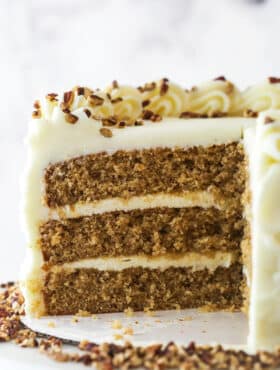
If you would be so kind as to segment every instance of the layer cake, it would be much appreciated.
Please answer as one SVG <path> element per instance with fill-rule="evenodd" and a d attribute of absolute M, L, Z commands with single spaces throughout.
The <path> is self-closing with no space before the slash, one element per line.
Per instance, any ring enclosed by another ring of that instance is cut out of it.
<path fill-rule="evenodd" d="M 272 77 L 260 84 L 241 91 L 223 77 L 186 90 L 166 79 L 136 88 L 119 85 L 116 81 L 104 90 L 76 87 L 60 96 L 52 93 L 34 104 L 35 108 L 28 135 L 28 163 L 26 168 L 24 194 L 24 225 L 28 250 L 21 283 L 24 294 L 27 314 L 34 316 L 74 314 L 82 310 L 91 313 L 117 312 L 127 310 L 162 310 L 180 308 L 203 308 L 207 310 L 243 310 L 249 314 L 249 343 L 251 348 L 270 348 L 280 343 L 280 273 L 280 80 Z"/>

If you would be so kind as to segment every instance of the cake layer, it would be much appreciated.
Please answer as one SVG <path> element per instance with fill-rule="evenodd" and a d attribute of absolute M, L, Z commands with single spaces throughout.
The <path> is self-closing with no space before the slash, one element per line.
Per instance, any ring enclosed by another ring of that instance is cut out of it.
<path fill-rule="evenodd" d="M 238 262 L 228 268 L 218 267 L 213 273 L 206 269 L 194 272 L 189 268 L 169 268 L 164 270 L 156 269 L 148 269 L 140 267 L 125 269 L 121 271 L 102 271 L 95 269 L 62 270 L 56 273 L 49 272 L 46 277 L 43 293 L 47 314 L 51 315 L 74 314 L 81 310 L 93 313 L 118 312 L 123 311 L 129 307 L 135 311 L 147 309 L 159 310 L 164 309 L 205 307 L 210 310 L 221 309 L 239 310 L 242 305 L 242 267 Z"/>
<path fill-rule="evenodd" d="M 245 181 L 244 156 L 242 144 L 236 142 L 227 144 L 215 145 L 207 147 L 202 146 L 189 148 L 159 148 L 128 151 L 119 150 L 111 155 L 105 152 L 86 155 L 49 165 L 45 172 L 45 202 L 50 207 L 72 205 L 78 202 L 86 202 L 115 197 L 129 198 L 133 196 L 144 195 L 164 192 L 170 194 L 188 191 L 204 191 L 210 188 L 214 192 L 225 197 L 233 197 L 243 193 Z"/>
<path fill-rule="evenodd" d="M 40 228 L 40 246 L 45 261 L 54 264 L 59 264 L 89 258 L 108 256 L 155 255 L 161 255 L 167 253 L 179 253 L 192 252 L 207 253 L 215 251 L 239 251 L 240 245 L 243 235 L 244 221 L 242 215 L 242 208 L 238 202 L 235 206 L 220 210 L 214 207 L 204 208 L 200 207 L 180 208 L 159 208 L 125 211 L 117 211 L 71 219 L 51 220 L 43 223 Z"/>

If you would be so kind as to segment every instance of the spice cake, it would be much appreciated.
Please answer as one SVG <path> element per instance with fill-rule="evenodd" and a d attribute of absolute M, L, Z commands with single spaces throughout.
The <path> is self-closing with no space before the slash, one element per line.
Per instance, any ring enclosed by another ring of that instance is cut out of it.
<path fill-rule="evenodd" d="M 161 310 L 179 308 L 204 308 L 208 310 L 245 310 L 249 315 L 249 342 L 252 348 L 269 348 L 280 343 L 280 223 L 280 80 L 273 77 L 242 92 L 223 76 L 188 90 L 165 79 L 136 88 L 119 85 L 116 81 L 105 90 L 94 90 L 79 86 L 59 96 L 53 92 L 34 104 L 34 110 L 28 137 L 28 163 L 26 172 L 24 198 L 24 218 L 28 250 L 21 284 L 24 295 L 27 314 L 35 316 L 73 314 L 81 310 L 93 313 L 118 312 L 129 308 L 135 310 Z"/>

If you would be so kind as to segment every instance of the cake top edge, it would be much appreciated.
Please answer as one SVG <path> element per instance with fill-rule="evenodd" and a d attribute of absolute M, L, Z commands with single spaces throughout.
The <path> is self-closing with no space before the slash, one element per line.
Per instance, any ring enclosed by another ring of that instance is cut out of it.
<path fill-rule="evenodd" d="M 230 81 L 221 76 L 188 89 L 182 87 L 166 78 L 137 87 L 122 85 L 115 81 L 104 89 L 93 89 L 82 86 L 77 86 L 61 94 L 49 93 L 43 98 L 34 102 L 34 110 L 32 114 L 32 119 L 42 119 L 54 121 L 58 114 L 63 117 L 66 123 L 74 125 L 79 119 L 80 114 L 75 114 L 82 111 L 85 116 L 94 120 L 102 121 L 103 126 L 119 127 L 143 125 L 143 120 L 149 120 L 153 122 L 159 122 L 164 117 L 195 118 L 234 117 L 242 117 L 253 118 L 257 117 L 259 112 L 271 109 L 280 109 L 280 78 L 270 77 L 258 84 L 241 91 Z"/>

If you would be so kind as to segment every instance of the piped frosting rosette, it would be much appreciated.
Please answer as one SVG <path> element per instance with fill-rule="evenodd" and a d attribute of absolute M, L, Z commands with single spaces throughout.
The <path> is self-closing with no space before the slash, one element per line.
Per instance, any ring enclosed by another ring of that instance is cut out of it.
<path fill-rule="evenodd" d="M 261 83 L 248 88 L 244 91 L 242 95 L 243 105 L 243 109 L 249 109 L 256 112 L 259 112 L 270 109 L 280 109 L 280 80 L 273 78 L 269 78 L 269 79 Z"/>
<path fill-rule="evenodd" d="M 116 83 L 106 89 L 106 93 L 109 94 L 110 100 L 113 107 L 113 114 L 121 120 L 131 120 L 131 121 L 135 120 L 141 116 L 142 108 L 142 100 L 140 92 L 135 88 L 130 86 L 124 85 L 119 85 Z"/>
<path fill-rule="evenodd" d="M 212 80 L 202 84 L 198 86 L 193 87 L 188 94 L 188 98 L 187 111 L 211 116 L 220 113 L 231 115 L 237 115 L 241 113 L 240 108 L 242 97 L 240 92 L 232 83 L 228 81 L 223 78 L 219 78 L 221 79 Z"/>
<path fill-rule="evenodd" d="M 183 88 L 178 85 L 171 82 L 167 79 L 163 79 L 156 82 L 149 83 L 139 88 L 142 98 L 143 109 L 152 111 L 153 113 L 158 114 L 162 116 L 170 116 L 177 117 L 186 110 L 187 102 L 188 97 L 186 92 Z"/>

